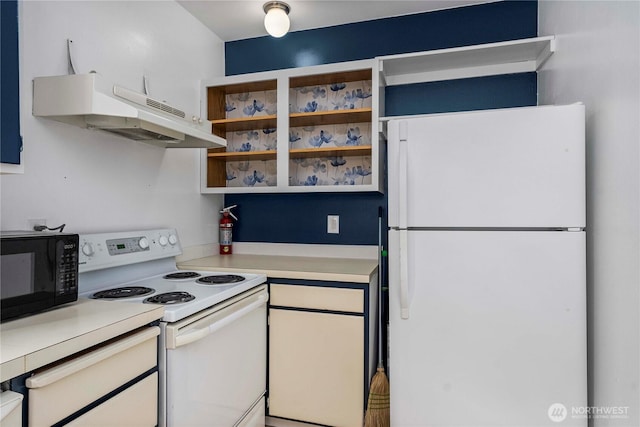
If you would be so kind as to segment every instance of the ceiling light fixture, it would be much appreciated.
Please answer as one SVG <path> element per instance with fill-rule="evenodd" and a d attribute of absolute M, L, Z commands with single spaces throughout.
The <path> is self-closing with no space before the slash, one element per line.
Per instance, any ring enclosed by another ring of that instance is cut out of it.
<path fill-rule="evenodd" d="M 266 14 L 264 21 L 265 28 L 270 35 L 277 38 L 284 36 L 288 31 L 290 27 L 290 21 L 288 15 L 290 8 L 289 4 L 279 1 L 270 1 L 264 4 L 263 9 Z"/>

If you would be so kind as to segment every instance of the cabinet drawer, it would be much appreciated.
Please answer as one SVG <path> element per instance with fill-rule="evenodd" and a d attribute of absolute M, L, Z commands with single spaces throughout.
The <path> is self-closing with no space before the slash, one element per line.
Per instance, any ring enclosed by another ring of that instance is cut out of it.
<path fill-rule="evenodd" d="M 157 425 L 158 401 L 158 372 L 154 373 L 81 416 L 66 425 L 76 427 L 88 426 L 97 427 L 121 426 L 134 427 L 153 427 Z"/>
<path fill-rule="evenodd" d="M 364 291 L 361 289 L 354 289 L 312 286 L 280 284 L 271 284 L 270 293 L 271 306 L 291 307 L 359 313 L 364 313 Z"/>
<path fill-rule="evenodd" d="M 138 332 L 40 372 L 27 379 L 26 384 L 29 389 L 29 425 L 34 426 L 52 425 L 123 385 L 157 365 L 157 337 L 161 330 L 157 327 L 150 327 Z"/>

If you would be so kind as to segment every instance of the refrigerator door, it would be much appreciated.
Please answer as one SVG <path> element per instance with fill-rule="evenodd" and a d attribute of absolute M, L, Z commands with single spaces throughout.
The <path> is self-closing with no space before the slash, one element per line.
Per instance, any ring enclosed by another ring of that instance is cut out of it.
<path fill-rule="evenodd" d="M 399 287 L 400 265 L 404 261 L 397 256 L 402 231 L 390 231 L 390 292 L 389 369 L 391 408 L 391 424 L 395 427 L 450 426 L 553 426 L 561 415 L 558 403 L 565 407 L 563 426 L 587 426 L 586 419 L 571 416 L 571 407 L 587 407 L 585 248 L 585 232 L 519 231 L 404 231 L 407 235 L 408 319 L 402 319 Z"/>
<path fill-rule="evenodd" d="M 577 104 L 566 106 L 547 106 L 435 115 L 390 121 L 388 131 L 389 227 L 410 227 L 562 228 L 585 227 L 585 180 L 584 105 Z"/>

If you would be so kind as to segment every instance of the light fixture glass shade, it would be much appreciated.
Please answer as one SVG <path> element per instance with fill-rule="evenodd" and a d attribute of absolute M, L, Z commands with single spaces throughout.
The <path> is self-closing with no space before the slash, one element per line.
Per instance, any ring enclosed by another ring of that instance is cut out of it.
<path fill-rule="evenodd" d="M 278 4 L 278 2 L 272 2 L 265 5 L 266 17 L 265 15 L 264 22 L 265 28 L 270 35 L 277 38 L 284 36 L 288 31 L 290 27 L 290 21 L 288 15 L 288 6 L 286 9 Z"/>

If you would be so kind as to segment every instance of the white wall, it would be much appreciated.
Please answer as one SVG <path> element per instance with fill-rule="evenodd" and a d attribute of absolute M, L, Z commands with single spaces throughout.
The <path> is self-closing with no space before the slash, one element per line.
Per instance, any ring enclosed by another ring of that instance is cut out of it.
<path fill-rule="evenodd" d="M 199 194 L 199 149 L 166 149 L 31 116 L 31 80 L 37 76 L 67 74 L 66 38 L 74 40 L 79 74 L 95 70 L 106 80 L 142 92 L 142 75 L 148 75 L 150 96 L 169 102 L 188 112 L 200 113 L 200 96 L 199 79 L 224 76 L 224 45 L 220 39 L 173 1 L 28 1 L 20 2 L 21 94 L 24 174 L 1 176 L 1 229 L 26 229 L 28 219 L 46 219 L 49 226 L 67 223 L 65 231 L 80 232 L 111 231 L 155 227 L 177 227 L 183 246 L 217 242 L 217 219 L 222 200 L 221 196 Z"/>
<path fill-rule="evenodd" d="M 593 426 L 639 426 L 640 346 L 640 124 L 640 1 L 557 1 L 541 0 L 539 4 L 539 35 L 557 35 L 558 49 L 538 76 L 539 104 L 584 102 L 587 110 L 587 161 L 588 287 L 590 387 L 590 404 L 597 407 L 628 406 L 628 418 L 601 418 L 592 420 Z"/>

